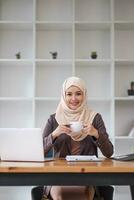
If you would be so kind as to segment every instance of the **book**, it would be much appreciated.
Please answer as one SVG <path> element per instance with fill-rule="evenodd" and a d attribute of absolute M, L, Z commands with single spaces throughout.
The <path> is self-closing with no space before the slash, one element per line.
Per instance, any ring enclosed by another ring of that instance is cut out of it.
<path fill-rule="evenodd" d="M 67 161 L 98 161 L 103 160 L 99 158 L 94 155 L 67 155 L 66 158 Z"/>

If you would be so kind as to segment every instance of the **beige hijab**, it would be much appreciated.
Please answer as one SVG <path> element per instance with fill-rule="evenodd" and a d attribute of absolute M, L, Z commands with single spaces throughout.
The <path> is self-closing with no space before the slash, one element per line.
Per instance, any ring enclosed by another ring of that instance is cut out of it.
<path fill-rule="evenodd" d="M 97 113 L 94 111 L 90 110 L 87 104 L 87 91 L 84 83 L 83 80 L 77 77 L 70 77 L 66 79 L 63 84 L 61 96 L 61 99 L 56 111 L 56 115 L 55 117 L 59 125 L 64 125 L 68 124 L 72 121 L 80 121 L 84 124 L 92 124 L 94 118 Z M 67 89 L 72 86 L 75 86 L 79 88 L 83 93 L 84 96 L 83 101 L 79 108 L 75 109 L 77 110 L 72 110 L 67 106 L 65 98 L 65 94 Z M 75 138 L 73 137 L 71 138 L 77 141 L 79 141 L 85 138 L 86 136 L 82 131 L 81 134 Z"/>

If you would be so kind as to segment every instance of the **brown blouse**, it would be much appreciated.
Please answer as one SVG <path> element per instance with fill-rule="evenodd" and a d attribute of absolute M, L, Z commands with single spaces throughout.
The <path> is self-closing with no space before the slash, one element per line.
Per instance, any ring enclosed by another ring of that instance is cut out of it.
<path fill-rule="evenodd" d="M 80 142 L 78 141 L 71 140 L 71 155 L 79 155 L 80 153 Z"/>
<path fill-rule="evenodd" d="M 87 136 L 86 138 L 79 142 L 76 142 L 71 139 L 71 137 L 63 133 L 59 137 L 54 140 L 53 139 L 51 133 L 57 128 L 58 124 L 55 118 L 55 114 L 52 114 L 48 120 L 44 130 L 43 134 L 44 152 L 46 156 L 48 152 L 48 151 L 53 148 L 54 150 L 54 156 L 57 157 L 64 157 L 67 155 L 75 154 L 88 155 L 94 155 L 98 156 L 97 149 L 99 148 L 102 153 L 105 157 L 110 157 L 113 153 L 113 146 L 109 139 L 103 120 L 100 114 L 97 114 L 94 119 L 92 125 L 98 130 L 99 138 L 97 139 L 92 136 Z"/>

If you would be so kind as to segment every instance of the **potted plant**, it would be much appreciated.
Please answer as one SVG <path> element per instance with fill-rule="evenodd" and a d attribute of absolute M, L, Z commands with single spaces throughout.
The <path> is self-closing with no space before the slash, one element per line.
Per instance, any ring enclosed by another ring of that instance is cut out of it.
<path fill-rule="evenodd" d="M 92 51 L 91 53 L 91 57 L 92 59 L 96 59 L 97 57 L 98 56 L 96 51 Z"/>
<path fill-rule="evenodd" d="M 21 53 L 19 52 L 15 54 L 16 58 L 16 59 L 20 59 L 21 57 Z"/>
<path fill-rule="evenodd" d="M 134 82 L 133 80 L 130 84 L 130 89 L 128 89 L 128 95 L 130 96 L 134 96 Z"/>
<path fill-rule="evenodd" d="M 58 55 L 58 53 L 56 52 L 50 52 L 51 55 L 53 59 L 56 59 Z"/>

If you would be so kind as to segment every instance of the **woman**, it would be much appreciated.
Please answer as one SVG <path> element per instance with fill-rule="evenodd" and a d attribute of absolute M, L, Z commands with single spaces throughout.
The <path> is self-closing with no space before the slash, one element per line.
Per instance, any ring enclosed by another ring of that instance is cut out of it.
<path fill-rule="evenodd" d="M 98 156 L 97 152 L 97 148 L 99 148 L 103 155 L 109 158 L 113 153 L 113 146 L 108 137 L 104 123 L 100 114 L 90 109 L 87 104 L 87 93 L 84 81 L 77 77 L 68 77 L 63 84 L 61 99 L 57 108 L 55 114 L 51 115 L 48 121 L 44 130 L 43 136 L 44 150 L 46 155 L 50 149 L 54 147 L 54 153 L 55 157 L 61 157 L 65 158 L 67 154 L 68 155 L 94 155 Z M 77 199 L 74 194 L 78 194 L 82 200 L 87 199 L 93 199 L 94 194 L 94 190 L 92 186 L 87 187 L 85 186 L 81 186 L 77 187 L 77 186 L 72 187 L 66 186 L 48 186 L 44 188 L 44 195 L 48 196 L 54 200 L 60 200 L 64 199 L 68 195 L 72 196 L 74 195 L 73 199 Z M 73 121 L 79 121 L 83 123 L 83 129 L 80 131 L 79 136 L 75 137 L 69 125 Z M 70 199 L 70 197 L 67 198 Z"/>

